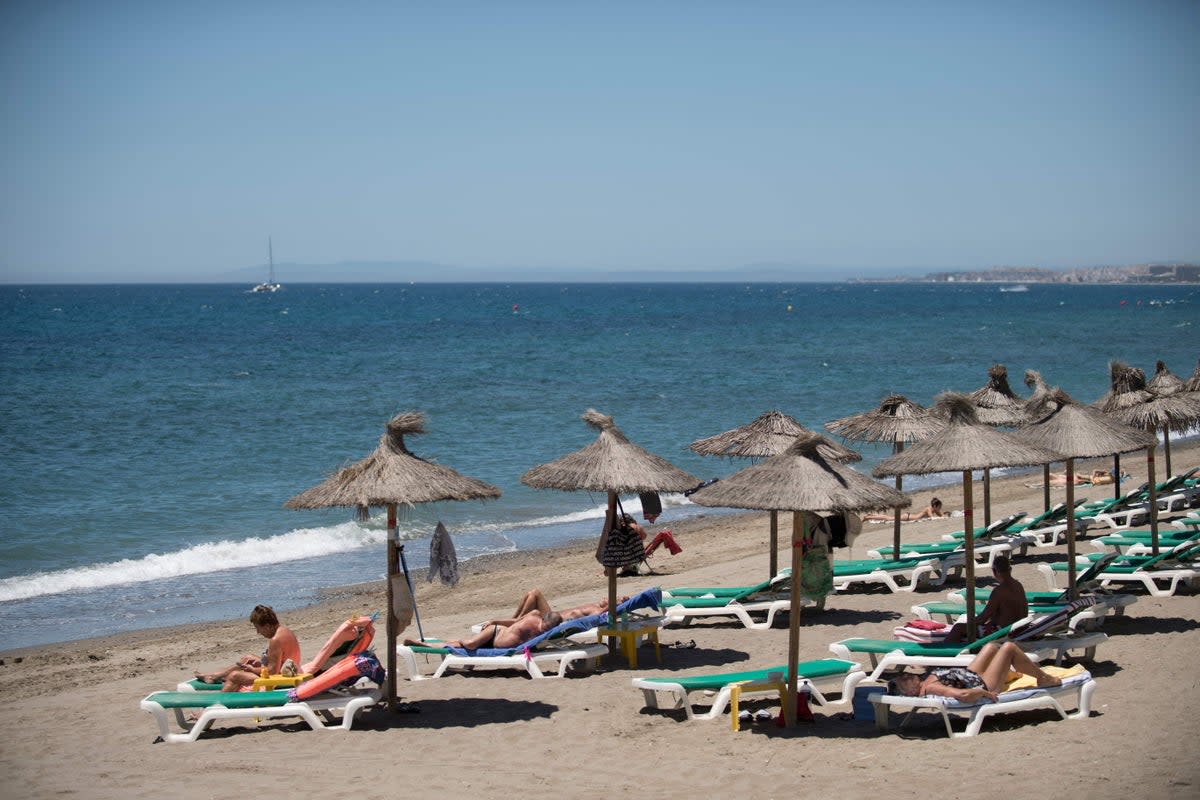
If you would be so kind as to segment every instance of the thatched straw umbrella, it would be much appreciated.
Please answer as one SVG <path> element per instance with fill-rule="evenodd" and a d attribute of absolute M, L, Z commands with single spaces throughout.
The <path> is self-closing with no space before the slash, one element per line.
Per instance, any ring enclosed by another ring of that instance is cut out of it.
<path fill-rule="evenodd" d="M 751 458 L 758 459 L 771 457 L 786 451 L 799 436 L 817 435 L 791 417 L 779 411 L 768 411 L 744 426 L 692 442 L 688 448 L 702 455 Z M 856 452 L 821 436 L 817 446 L 822 456 L 827 459 L 845 463 L 860 461 L 863 457 Z M 778 574 L 778 511 L 773 508 L 770 512 L 770 534 L 769 579 Z"/>
<path fill-rule="evenodd" d="M 1039 406 L 1029 408 L 1038 419 L 1014 433 L 1014 437 L 1031 444 L 1066 455 L 1066 504 L 1069 509 L 1074 509 L 1074 459 L 1095 457 L 1139 450 L 1153 443 L 1154 437 L 1146 432 L 1115 422 L 1097 410 L 1080 405 L 1064 391 L 1058 388 L 1049 391 L 1039 399 Z M 1068 585 L 1073 599 L 1077 596 L 1075 559 L 1076 555 L 1075 519 L 1073 511 L 1067 514 Z"/>
<path fill-rule="evenodd" d="M 425 415 L 419 412 L 399 413 L 390 420 L 376 450 L 361 460 L 339 470 L 325 481 L 288 500 L 283 507 L 295 509 L 316 509 L 332 507 L 355 507 L 358 518 L 366 520 L 370 507 L 387 507 L 387 632 L 388 644 L 387 667 L 387 690 L 389 707 L 394 706 L 396 699 L 396 639 L 399 633 L 393 602 L 395 596 L 394 581 L 399 579 L 402 547 L 398 545 L 397 506 L 451 500 L 497 499 L 502 493 L 498 488 L 462 475 L 447 467 L 432 463 L 411 453 L 404 444 L 404 434 L 421 434 L 425 432 Z"/>
<path fill-rule="evenodd" d="M 616 427 L 612 417 L 589 408 L 582 416 L 583 421 L 599 431 L 596 440 L 587 446 L 548 463 L 533 467 L 523 474 L 519 480 L 532 488 L 568 491 L 605 491 L 608 498 L 605 529 L 610 530 L 615 522 L 617 497 L 620 493 L 637 492 L 683 492 L 695 486 L 699 479 L 633 443 Z M 615 623 L 617 603 L 616 568 L 606 567 L 610 619 Z M 614 638 L 610 643 L 610 649 L 616 645 Z"/>
<path fill-rule="evenodd" d="M 1184 390 L 1187 392 L 1200 392 L 1200 360 L 1190 377 L 1184 382 Z"/>
<path fill-rule="evenodd" d="M 807 536 L 804 512 L 824 510 L 842 513 L 889 507 L 906 507 L 912 503 L 908 497 L 824 456 L 821 451 L 821 437 L 815 434 L 798 437 L 787 451 L 736 473 L 693 494 L 691 500 L 701 505 L 764 510 L 793 511 L 791 605 L 789 617 L 788 696 L 784 704 L 785 717 L 790 724 L 793 720 L 796 699 L 801 596 L 803 544 Z"/>
<path fill-rule="evenodd" d="M 893 444 L 893 453 L 902 452 L 906 443 L 923 440 L 944 428 L 945 422 L 931 414 L 927 409 L 901 395 L 889 395 L 883 399 L 877 409 L 833 420 L 825 424 L 826 429 L 847 439 L 871 442 L 889 442 Z M 901 513 L 898 507 L 894 513 L 893 530 L 893 559 L 900 559 Z M 895 489 L 902 492 L 903 476 L 898 473 L 895 477 Z"/>
<path fill-rule="evenodd" d="M 1171 429 L 1179 431 L 1187 430 L 1198 417 L 1197 404 L 1187 392 L 1163 396 L 1148 391 L 1144 371 L 1115 360 L 1110 366 L 1111 390 L 1093 405 L 1120 422 L 1153 433 L 1157 438 L 1157 430 L 1161 427 L 1164 431 L 1165 447 L 1169 454 L 1169 434 Z M 1154 454 L 1158 439 L 1147 448 L 1147 461 L 1150 525 L 1152 538 L 1156 540 L 1158 523 L 1156 466 Z M 1167 455 L 1166 468 L 1170 477 L 1169 455 Z"/>
<path fill-rule="evenodd" d="M 935 402 L 933 413 L 948 419 L 947 427 L 941 432 L 881 462 L 871 472 L 876 478 L 899 474 L 928 474 L 958 470 L 962 475 L 964 509 L 967 626 L 970 638 L 975 636 L 973 512 L 972 471 L 984 468 L 1029 466 L 1062 460 L 1062 456 L 1056 452 L 1026 444 L 1007 434 L 978 422 L 974 404 L 964 395 L 957 393 L 943 393 Z"/>
<path fill-rule="evenodd" d="M 1024 372 L 1024 383 L 1031 390 L 1031 394 L 1024 400 L 1024 406 L 1027 417 L 1027 424 L 1036 420 L 1036 410 L 1042 407 L 1042 403 L 1049 394 L 1051 390 L 1038 371 L 1030 369 Z M 1043 510 L 1051 509 L 1050 463 L 1043 466 L 1043 493 L 1044 505 Z M 1114 481 L 1114 482 L 1119 492 L 1119 481 Z"/>
<path fill-rule="evenodd" d="M 995 363 L 988 371 L 988 383 L 967 395 L 976 408 L 977 418 L 980 423 L 998 427 L 1015 427 L 1024 423 L 1027 419 L 1024 408 L 1024 401 L 1016 395 L 1009 385 L 1006 366 Z M 990 493 L 990 470 L 984 469 L 983 475 L 984 526 L 991 523 Z"/>
<path fill-rule="evenodd" d="M 1187 391 L 1185 382 L 1170 371 L 1162 360 L 1157 360 L 1155 373 L 1146 384 L 1147 390 L 1157 398 L 1171 398 L 1171 413 L 1178 418 L 1174 426 L 1176 432 L 1185 432 L 1200 419 L 1200 397 L 1192 395 Z M 1173 475 L 1171 463 L 1170 442 L 1170 425 L 1163 425 L 1164 447 L 1164 463 L 1167 476 Z"/>

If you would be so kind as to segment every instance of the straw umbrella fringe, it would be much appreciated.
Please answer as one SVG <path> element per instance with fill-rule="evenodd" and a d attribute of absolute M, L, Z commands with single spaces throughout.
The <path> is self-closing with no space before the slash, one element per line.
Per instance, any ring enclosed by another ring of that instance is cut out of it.
<path fill-rule="evenodd" d="M 826 423 L 826 429 L 847 439 L 872 442 L 892 442 L 894 453 L 902 452 L 906 442 L 918 441 L 927 438 L 943 428 L 945 423 L 931 414 L 925 408 L 901 395 L 895 394 L 884 398 L 876 410 L 837 419 Z M 893 521 L 893 559 L 900 559 L 901 519 L 900 509 L 896 509 Z M 898 474 L 895 478 L 895 489 L 902 492 L 903 476 Z"/>
<path fill-rule="evenodd" d="M 785 452 L 799 436 L 817 435 L 791 417 L 779 411 L 767 411 L 748 424 L 717 435 L 698 440 L 689 445 L 689 449 L 702 455 L 750 458 L 754 459 L 770 457 Z M 856 452 L 821 436 L 816 449 L 827 459 L 847 463 L 860 461 L 863 457 Z M 769 579 L 778 574 L 778 511 L 773 508 L 770 512 L 769 551 Z"/>
<path fill-rule="evenodd" d="M 1046 391 L 1030 409 L 1039 419 L 1014 433 L 1014 437 L 1030 444 L 1066 455 L 1066 504 L 1068 509 L 1074 509 L 1074 459 L 1095 457 L 1138 450 L 1147 446 L 1153 446 L 1154 437 L 1146 432 L 1115 422 L 1097 410 L 1080 405 L 1064 391 L 1058 388 Z M 1067 537 L 1068 583 L 1071 599 L 1078 597 L 1078 588 L 1075 584 L 1076 574 L 1076 536 L 1074 511 L 1067 514 Z"/>
<path fill-rule="evenodd" d="M 499 488 L 462 475 L 447 467 L 432 463 L 411 453 L 404 444 L 404 435 L 425 433 L 425 416 L 419 412 L 403 412 L 390 420 L 376 450 L 365 458 L 339 470 L 325 481 L 293 497 L 284 504 L 285 509 L 314 509 L 332 507 L 354 507 L 359 519 L 366 519 L 371 507 L 384 506 L 387 510 L 387 629 L 388 647 L 387 690 L 389 707 L 394 705 L 396 698 L 396 639 L 399 632 L 394 607 L 393 577 L 398 575 L 403 548 L 398 545 L 397 506 L 412 507 L 418 503 L 452 500 L 494 499 L 501 495 Z"/>
<path fill-rule="evenodd" d="M 599 432 L 595 442 L 551 462 L 533 467 L 521 476 L 520 481 L 533 488 L 567 491 L 606 491 L 608 499 L 604 530 L 610 530 L 615 520 L 617 497 L 619 493 L 653 491 L 682 492 L 695 486 L 699 479 L 667 461 L 630 442 L 615 424 L 613 418 L 590 408 L 582 416 L 582 420 Z M 616 602 L 616 568 L 606 567 L 610 620 L 615 622 Z M 615 638 L 610 640 L 610 649 L 615 647 Z"/>
<path fill-rule="evenodd" d="M 1028 466 L 1062 460 L 1062 456 L 1055 452 L 1032 446 L 978 422 L 974 405 L 966 396 L 958 393 L 945 393 L 937 399 L 933 411 L 947 420 L 947 426 L 943 431 L 879 463 L 871 472 L 876 478 L 899 474 L 927 474 L 951 471 L 961 471 L 963 484 L 968 635 L 975 636 L 974 587 L 973 503 L 971 482 L 973 470 L 986 468 Z"/>
<path fill-rule="evenodd" d="M 797 438 L 788 450 L 763 462 L 744 469 L 693 494 L 691 500 L 701 505 L 766 510 L 789 510 L 793 511 L 791 606 L 789 617 L 788 696 L 784 707 L 786 721 L 793 723 L 796 704 L 799 626 L 800 622 L 803 544 L 807 537 L 805 512 L 825 510 L 841 513 L 888 507 L 906 507 L 912 502 L 904 495 L 822 455 L 819 435 L 811 434 Z"/>
<path fill-rule="evenodd" d="M 1200 359 L 1198 363 L 1191 375 L 1184 383 L 1184 390 L 1187 392 L 1200 392 Z"/>

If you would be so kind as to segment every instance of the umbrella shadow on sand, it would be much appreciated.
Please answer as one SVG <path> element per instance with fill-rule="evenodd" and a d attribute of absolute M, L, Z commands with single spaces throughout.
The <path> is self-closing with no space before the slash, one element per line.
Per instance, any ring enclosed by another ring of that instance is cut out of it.
<path fill-rule="evenodd" d="M 386 712 L 381 705 L 355 718 L 354 731 L 386 731 L 399 728 L 445 729 L 469 728 L 549 718 L 561 709 L 558 705 L 541 701 L 510 700 L 494 698 L 465 698 L 423 699 L 419 703 L 420 713 L 397 715 Z"/>

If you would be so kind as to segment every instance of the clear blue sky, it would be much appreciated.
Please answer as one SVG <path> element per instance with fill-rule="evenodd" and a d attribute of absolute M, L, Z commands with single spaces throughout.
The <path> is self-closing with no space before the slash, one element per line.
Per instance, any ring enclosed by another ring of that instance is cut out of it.
<path fill-rule="evenodd" d="M 809 277 L 842 277 L 872 268 L 905 271 L 1015 264 L 1064 266 L 1200 259 L 1200 2 L 867 3 L 790 2 L 433 3 L 169 2 L 10 0 L 0 5 L 0 88 L 4 104 L 0 161 L 0 280 L 194 280 L 266 261 L 266 238 L 273 235 L 276 261 L 423 260 L 493 270 L 499 280 L 511 267 L 600 268 L 727 268 L 762 262 L 810 265 Z"/>

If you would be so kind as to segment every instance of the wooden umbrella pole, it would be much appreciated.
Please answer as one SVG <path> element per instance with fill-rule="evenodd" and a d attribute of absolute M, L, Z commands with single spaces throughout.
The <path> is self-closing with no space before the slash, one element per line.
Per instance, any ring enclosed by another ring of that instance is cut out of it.
<path fill-rule="evenodd" d="M 787 691 L 783 711 L 786 726 L 790 727 L 795 724 L 795 716 L 798 686 L 799 640 L 799 631 L 801 611 L 801 602 L 802 566 L 804 542 L 807 535 L 806 522 L 803 512 L 793 511 L 793 520 L 791 558 L 792 576 L 790 590 Z"/>
<path fill-rule="evenodd" d="M 1043 481 L 1044 511 L 1049 511 L 1051 507 L 1050 476 L 1050 465 L 1048 463 L 1043 466 Z"/>
<path fill-rule="evenodd" d="M 990 486 L 990 469 L 984 469 L 983 474 L 983 526 L 989 526 L 991 521 Z"/>
<path fill-rule="evenodd" d="M 1114 454 L 1114 466 L 1113 470 L 1114 482 L 1114 499 L 1119 498 L 1122 494 L 1120 477 L 1121 473 L 1120 464 L 1120 454 Z"/>
<path fill-rule="evenodd" d="M 778 513 L 775 509 L 770 512 L 770 547 L 769 568 L 770 572 L 768 576 L 768 580 L 773 580 L 778 573 Z"/>
<path fill-rule="evenodd" d="M 894 509 L 893 532 L 893 559 L 897 561 L 900 557 L 901 527 L 901 509 L 898 507 Z M 897 492 L 902 492 L 902 475 L 897 474 L 895 478 L 895 485 Z M 901 440 L 894 443 L 894 453 L 898 454 L 903 451 L 904 444 Z"/>
<path fill-rule="evenodd" d="M 1154 445 L 1147 448 L 1147 459 L 1149 502 L 1149 517 L 1152 542 L 1152 555 L 1157 556 L 1159 552 L 1158 530 L 1157 495 Z"/>
<path fill-rule="evenodd" d="M 967 631 L 968 641 L 973 641 L 977 638 L 975 616 L 974 536 L 973 515 L 972 476 L 971 470 L 964 470 L 962 474 L 964 506 L 965 559 Z"/>
<path fill-rule="evenodd" d="M 1075 501 L 1074 466 L 1074 458 L 1068 458 L 1065 463 L 1066 485 L 1066 497 L 1067 517 L 1066 521 L 1068 569 L 1068 597 L 1073 600 L 1078 598 L 1078 589 L 1076 585 L 1076 549 L 1074 505 Z"/>
<path fill-rule="evenodd" d="M 397 623 L 394 607 L 393 577 L 398 573 L 398 551 L 396 543 L 398 538 L 397 511 L 396 503 L 387 505 L 387 581 L 387 601 L 386 624 L 388 645 L 387 658 L 387 709 L 394 709 L 397 699 L 397 655 L 396 651 Z"/>
<path fill-rule="evenodd" d="M 610 625 L 614 626 L 618 623 L 617 602 L 617 567 L 605 567 L 608 580 L 608 604 Z M 608 494 L 608 503 L 606 523 L 609 527 L 610 533 L 616 521 L 617 494 L 610 490 Z M 610 635 L 608 644 L 610 656 L 615 655 L 617 651 L 618 638 Z"/>
<path fill-rule="evenodd" d="M 1164 463 L 1165 473 L 1169 478 L 1173 476 L 1171 461 L 1170 440 L 1169 426 L 1163 425 L 1164 447 Z"/>

